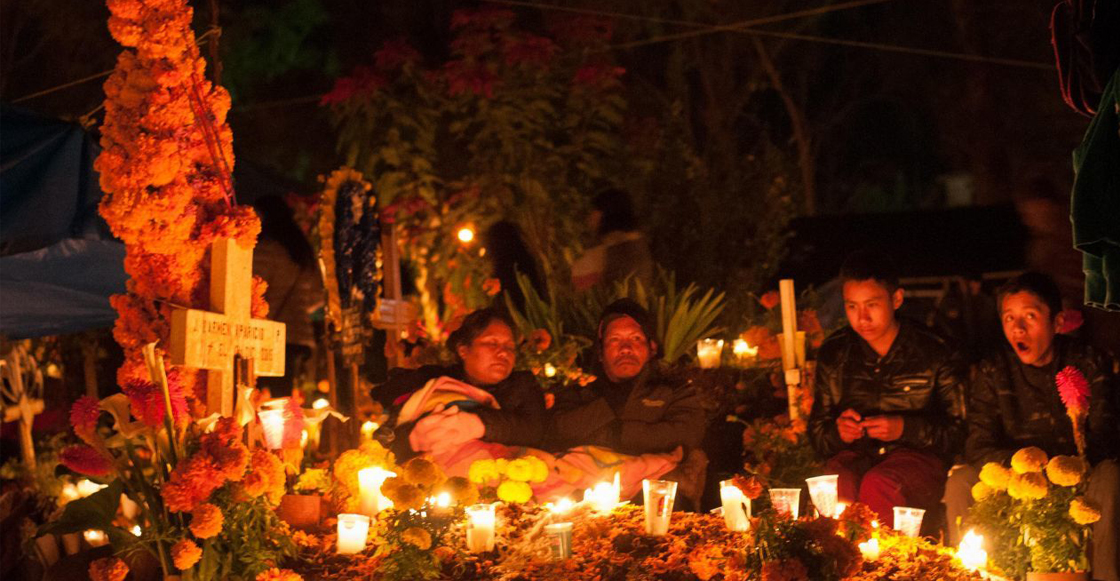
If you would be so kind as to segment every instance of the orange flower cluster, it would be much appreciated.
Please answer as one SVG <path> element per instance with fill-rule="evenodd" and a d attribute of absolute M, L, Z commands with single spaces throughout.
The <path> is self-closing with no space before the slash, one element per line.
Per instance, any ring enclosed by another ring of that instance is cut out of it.
<path fill-rule="evenodd" d="M 97 559 L 91 562 L 88 568 L 89 577 L 93 581 L 124 581 L 129 572 L 129 567 L 119 558 L 111 557 Z"/>
<path fill-rule="evenodd" d="M 199 451 L 179 463 L 172 472 L 169 480 L 160 491 L 168 510 L 175 512 L 186 512 L 193 511 L 208 499 L 212 492 L 228 481 L 242 480 L 247 463 L 248 451 L 240 441 L 241 429 L 233 418 L 221 418 L 211 433 L 202 435 Z"/>
<path fill-rule="evenodd" d="M 245 248 L 254 244 L 261 225 L 251 208 L 231 205 L 232 133 L 225 119 L 231 102 L 227 92 L 204 79 L 205 61 L 201 58 L 190 26 L 194 13 L 184 0 L 107 0 L 111 15 L 108 25 L 113 38 L 129 49 L 120 53 L 115 70 L 104 85 L 106 96 L 101 143 L 103 150 L 95 163 L 104 195 L 99 212 L 126 246 L 125 270 L 130 276 L 128 294 L 114 297 L 112 303 L 119 315 L 113 335 L 126 351 L 126 363 L 118 372 L 119 382 L 147 377 L 139 350 L 142 345 L 155 341 L 167 344 L 171 304 L 208 307 L 205 261 L 211 242 L 220 236 L 235 239 Z M 197 395 L 203 387 L 196 373 L 183 374 L 187 395 Z M 254 313 L 260 312 L 263 301 L 254 299 Z"/>
<path fill-rule="evenodd" d="M 285 481 L 286 477 L 283 463 L 275 454 L 263 449 L 258 449 L 253 451 L 248 472 L 241 481 L 241 490 L 248 496 L 253 498 L 265 495 L 270 503 L 274 505 L 278 504 L 285 491 Z"/>

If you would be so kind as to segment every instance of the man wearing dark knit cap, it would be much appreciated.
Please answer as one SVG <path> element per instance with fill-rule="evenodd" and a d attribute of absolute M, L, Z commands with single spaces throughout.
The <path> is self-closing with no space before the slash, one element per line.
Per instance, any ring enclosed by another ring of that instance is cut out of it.
<path fill-rule="evenodd" d="M 562 390 L 558 395 L 546 436 L 552 450 L 561 450 L 580 445 L 598 445 L 628 454 L 663 453 L 682 447 L 685 452 L 698 446 L 703 436 L 706 420 L 699 396 L 691 385 L 667 378 L 655 361 L 658 349 L 650 316 L 646 310 L 631 299 L 620 299 L 607 306 L 599 321 L 596 344 L 601 364 L 600 378 L 585 387 Z"/>

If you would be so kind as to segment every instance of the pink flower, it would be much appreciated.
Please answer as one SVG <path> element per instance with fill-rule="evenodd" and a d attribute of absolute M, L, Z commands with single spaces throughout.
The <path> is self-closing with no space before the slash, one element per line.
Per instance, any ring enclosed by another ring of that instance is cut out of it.
<path fill-rule="evenodd" d="M 112 469 L 111 462 L 95 449 L 84 445 L 74 445 L 63 450 L 60 455 L 60 462 L 72 471 L 88 476 L 99 477 L 108 475 Z"/>
<path fill-rule="evenodd" d="M 125 383 L 122 387 L 122 392 L 130 399 L 130 407 L 133 415 L 147 426 L 157 429 L 163 425 L 166 410 L 162 390 L 152 382 L 139 379 L 134 379 Z M 168 386 L 174 421 L 178 422 L 187 417 L 188 411 L 187 403 L 177 374 L 168 374 Z"/>
<path fill-rule="evenodd" d="M 1068 410 L 1079 413 L 1087 410 L 1090 393 L 1090 388 L 1088 382 L 1080 370 L 1071 365 L 1061 370 L 1056 376 L 1056 383 L 1062 400 Z"/>
<path fill-rule="evenodd" d="M 74 429 L 76 434 L 84 441 L 91 444 L 95 438 L 97 425 L 101 410 L 99 402 L 96 398 L 87 395 L 80 398 L 74 403 L 71 409 L 70 418 L 71 424 Z"/>
<path fill-rule="evenodd" d="M 1063 320 L 1062 325 L 1057 329 L 1057 333 L 1064 334 L 1072 333 L 1081 327 L 1084 321 L 1082 313 L 1080 310 L 1071 308 L 1062 310 Z"/>
<path fill-rule="evenodd" d="M 294 397 L 290 397 L 286 406 L 284 417 L 284 422 L 282 440 L 282 447 L 286 449 L 299 449 L 305 422 L 300 398 Z"/>

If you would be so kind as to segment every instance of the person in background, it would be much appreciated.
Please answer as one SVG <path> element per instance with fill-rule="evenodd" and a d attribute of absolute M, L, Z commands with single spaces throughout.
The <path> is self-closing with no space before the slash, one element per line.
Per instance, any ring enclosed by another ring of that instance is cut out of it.
<path fill-rule="evenodd" d="M 637 228 L 630 195 L 621 189 L 608 189 L 598 194 L 592 201 L 593 209 L 589 217 L 589 227 L 596 235 L 595 244 L 572 264 L 572 282 L 576 290 L 585 290 L 597 285 L 608 285 L 632 275 L 648 289 L 653 277 L 653 263 L 648 242 Z"/>
<path fill-rule="evenodd" d="M 960 543 L 960 523 L 972 502 L 971 489 L 978 480 L 981 467 L 987 462 L 1007 463 L 1015 452 L 1026 447 L 1039 447 L 1049 455 L 1078 455 L 1071 423 L 1058 390 L 1056 375 L 1071 366 L 1079 371 L 1089 384 L 1090 398 L 1085 430 L 1087 459 L 1092 468 L 1085 497 L 1101 509 L 1101 519 L 1093 526 L 1092 579 L 1111 581 L 1120 579 L 1117 498 L 1120 494 L 1120 470 L 1116 461 L 1120 453 L 1120 419 L 1116 406 L 1117 388 L 1108 363 L 1091 346 L 1071 337 L 1057 333 L 1063 322 L 1059 287 L 1051 277 L 1031 271 L 1008 281 L 997 290 L 996 298 L 1006 343 L 981 362 L 968 405 L 968 434 L 965 449 L 967 464 L 956 468 L 949 478 L 944 495 L 951 545 Z"/>
<path fill-rule="evenodd" d="M 279 378 L 261 377 L 257 382 L 277 396 L 289 395 L 297 378 L 308 373 L 307 366 L 311 360 L 317 343 L 310 315 L 322 306 L 324 293 L 320 271 L 312 247 L 294 219 L 292 209 L 279 196 L 266 196 L 257 199 L 253 205 L 261 220 L 261 233 L 253 255 L 253 272 L 266 280 L 268 287 L 264 295 L 269 307 L 268 318 L 286 324 L 286 356 L 285 375 Z"/>
<path fill-rule="evenodd" d="M 450 366 L 427 365 L 413 370 L 391 369 L 387 382 L 373 390 L 372 397 L 395 415 L 408 397 L 434 379 L 448 378 L 485 390 L 497 401 L 498 409 L 474 405 L 461 400 L 394 429 L 390 447 L 401 461 L 439 445 L 476 439 L 508 445 L 539 447 L 544 431 L 545 404 L 542 389 L 529 371 L 514 371 L 516 356 L 516 341 L 513 322 L 505 312 L 495 308 L 476 310 L 465 317 L 461 326 L 449 336 L 448 345 L 459 362 Z M 423 440 L 411 437 L 417 426 L 423 426 Z"/>
<path fill-rule="evenodd" d="M 826 339 L 818 352 L 813 405 L 808 422 L 808 437 L 817 454 L 826 460 L 826 473 L 839 475 L 838 489 L 840 501 L 865 503 L 885 522 L 892 522 L 895 505 L 931 509 L 940 499 L 947 472 L 964 439 L 964 367 L 958 354 L 941 338 L 919 324 L 896 317 L 904 298 L 892 261 L 881 253 L 862 251 L 849 255 L 840 272 L 845 311 L 849 324 Z"/>

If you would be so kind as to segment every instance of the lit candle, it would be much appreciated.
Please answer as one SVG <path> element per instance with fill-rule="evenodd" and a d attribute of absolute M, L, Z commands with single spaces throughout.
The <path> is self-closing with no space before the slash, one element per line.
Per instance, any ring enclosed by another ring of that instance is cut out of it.
<path fill-rule="evenodd" d="M 380 467 L 370 467 L 358 471 L 359 488 L 360 496 L 359 512 L 371 517 L 375 517 L 379 511 L 392 507 L 392 502 L 383 495 L 380 489 L 385 480 L 397 475 Z"/>
<path fill-rule="evenodd" d="M 558 516 L 567 514 L 575 504 L 568 498 L 564 497 L 555 503 L 549 503 L 546 505 L 551 514 Z"/>
<path fill-rule="evenodd" d="M 133 525 L 135 526 L 131 527 L 130 532 L 135 536 L 140 537 L 142 534 L 142 530 L 140 526 L 141 525 Z"/>
<path fill-rule="evenodd" d="M 83 537 L 88 544 L 92 547 L 99 547 L 107 544 L 107 536 L 105 532 L 101 530 L 90 529 L 83 532 Z"/>
<path fill-rule="evenodd" d="M 733 344 L 733 353 L 736 359 L 739 364 L 744 364 L 756 357 L 760 347 L 751 347 L 747 341 L 741 338 L 735 340 Z"/>
<path fill-rule="evenodd" d="M 858 547 L 865 560 L 878 560 L 880 553 L 878 538 L 874 537 L 867 541 L 859 543 Z"/>
<path fill-rule="evenodd" d="M 894 529 L 899 532 L 911 537 L 919 537 L 921 525 L 924 517 L 925 510 L 917 508 L 896 506 L 894 509 Z"/>
<path fill-rule="evenodd" d="M 87 497 L 107 487 L 107 485 L 95 483 L 87 479 L 82 479 L 77 482 L 76 487 L 78 494 L 81 498 Z"/>
<path fill-rule="evenodd" d="M 282 449 L 285 418 L 285 410 L 281 408 L 279 409 L 268 409 L 259 411 L 258 415 L 262 428 L 265 444 L 268 449 L 275 450 Z"/>
<path fill-rule="evenodd" d="M 982 535 L 975 534 L 975 531 L 970 529 L 962 540 L 956 555 L 964 567 L 972 571 L 976 571 L 986 566 L 988 557 L 987 552 L 982 548 L 983 540 Z"/>
<path fill-rule="evenodd" d="M 723 340 L 709 339 L 701 339 L 697 345 L 697 353 L 700 367 L 706 369 L 717 368 L 720 364 L 720 359 L 724 344 Z"/>
<path fill-rule="evenodd" d="M 596 484 L 592 489 L 585 489 L 584 500 L 590 504 L 595 511 L 602 512 L 608 512 L 612 510 L 619 504 L 620 496 L 620 474 L 616 472 L 613 483 L 601 482 Z"/>
<path fill-rule="evenodd" d="M 720 482 L 720 491 L 725 523 L 729 530 L 736 531 L 746 531 L 749 527 L 751 507 L 751 502 L 731 480 L 725 480 Z"/>
<path fill-rule="evenodd" d="M 329 407 L 329 401 L 325 398 L 317 398 L 312 404 L 312 408 L 316 410 L 320 410 Z"/>
<path fill-rule="evenodd" d="M 361 429 L 361 433 L 363 438 L 367 440 L 372 440 L 374 434 L 379 427 L 379 423 L 371 421 L 367 421 L 362 424 Z"/>
<path fill-rule="evenodd" d="M 835 514 L 835 518 L 839 519 L 843 514 L 847 508 L 847 503 L 841 502 L 837 502 Z"/>
<path fill-rule="evenodd" d="M 809 493 L 814 505 L 821 516 L 833 518 L 837 516 L 836 509 L 838 498 L 838 475 L 825 475 L 806 479 L 808 486 Z"/>
<path fill-rule="evenodd" d="M 473 553 L 492 551 L 494 547 L 496 522 L 495 510 L 493 504 L 477 504 L 465 509 L 468 519 L 466 530 L 466 543 L 469 551 Z"/>
<path fill-rule="evenodd" d="M 558 370 L 550 363 L 546 363 L 543 368 L 544 373 L 547 378 L 551 378 L 555 376 Z"/>
<path fill-rule="evenodd" d="M 67 482 L 63 486 L 61 495 L 63 500 L 67 502 L 80 498 L 81 496 L 78 488 L 75 484 Z"/>
<path fill-rule="evenodd" d="M 370 518 L 365 515 L 344 513 L 338 515 L 337 533 L 338 531 L 337 550 L 338 554 L 351 554 L 361 552 L 365 546 L 370 522 Z"/>

